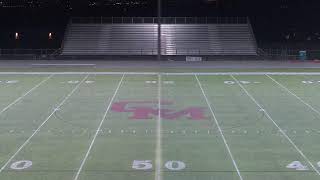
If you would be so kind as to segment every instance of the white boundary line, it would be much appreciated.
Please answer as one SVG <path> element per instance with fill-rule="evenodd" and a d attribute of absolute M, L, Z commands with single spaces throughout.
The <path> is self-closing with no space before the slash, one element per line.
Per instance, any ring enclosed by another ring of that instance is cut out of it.
<path fill-rule="evenodd" d="M 91 142 L 89 147 L 85 155 L 84 159 L 83 159 L 77 172 L 75 175 L 74 180 L 76 180 L 78 179 L 81 172 L 88 157 L 94 144 L 97 137 L 103 124 L 106 119 L 107 115 L 116 96 L 118 91 L 119 90 L 125 76 L 125 74 L 122 74 L 122 77 L 118 84 L 116 89 L 109 103 L 101 121 Z"/>
<path fill-rule="evenodd" d="M 32 92 L 44 83 L 54 76 L 53 74 L 43 80 L 28 91 L 24 94 L 15 100 L 3 109 L 0 111 L 0 115 L 6 111 L 11 107 L 21 100 L 22 99 Z"/>
<path fill-rule="evenodd" d="M 319 176 L 320 174 L 319 170 L 311 163 L 311 162 L 305 155 L 297 146 L 293 141 L 286 133 L 273 119 L 270 115 L 257 101 L 247 90 L 233 75 L 230 75 L 237 83 L 241 88 L 247 95 L 257 106 L 258 107 L 263 110 L 266 116 L 278 129 L 281 133 L 290 143 L 299 153 L 304 159 L 312 168 Z"/>
<path fill-rule="evenodd" d="M 297 95 L 291 91 L 285 86 L 279 82 L 275 80 L 275 79 L 268 75 L 265 75 L 268 77 L 274 82 L 278 85 L 283 89 L 293 96 L 295 97 L 305 105 L 310 108 L 310 109 L 316 113 L 320 116 L 320 111 L 319 111 L 312 106 L 306 102 L 301 98 Z"/>
<path fill-rule="evenodd" d="M 161 118 L 161 92 L 162 88 L 161 83 L 161 75 L 159 72 L 158 77 L 158 111 L 157 128 L 157 134 L 156 151 L 156 155 L 155 162 L 156 160 L 155 175 L 155 180 L 162 180 L 162 174 L 161 170 L 162 162 L 162 140 L 161 133 L 162 129 Z"/>
<path fill-rule="evenodd" d="M 122 74 L 131 75 L 157 75 L 160 73 L 158 72 L 0 72 L 0 75 L 52 75 L 50 74 L 59 75 L 89 75 L 87 74 L 94 75 L 124 75 Z M 188 75 L 200 75 L 198 76 L 207 75 L 209 76 L 214 75 L 320 75 L 320 72 L 191 72 L 189 73 L 161 73 L 164 75 L 183 75 L 181 76 Z"/>
<path fill-rule="evenodd" d="M 240 171 L 236 162 L 229 146 L 226 139 L 220 126 L 213 109 L 210 102 L 209 101 L 204 90 L 200 81 L 197 76 L 196 74 L 195 77 L 201 90 L 204 97 L 209 108 L 215 122 L 218 128 L 220 134 L 227 150 L 234 166 L 240 179 L 240 180 L 244 180 L 243 179 L 241 175 Z"/>
<path fill-rule="evenodd" d="M 0 75 L 46 75 L 50 74 L 59 75 L 89 75 L 87 74 L 94 75 L 124 75 L 122 74 L 131 75 L 156 75 L 159 73 L 157 72 L 0 72 Z"/>
<path fill-rule="evenodd" d="M 76 86 L 75 87 L 63 100 L 53 111 L 46 119 L 46 120 L 42 122 L 42 123 L 34 132 L 18 149 L 8 160 L 2 167 L 0 170 L 0 173 L 3 172 L 3 171 L 7 166 L 15 157 L 30 141 L 40 130 L 48 121 L 54 114 L 70 97 L 79 87 L 88 77 L 90 75 L 87 75 L 87 76 L 83 78 L 81 82 Z"/>
<path fill-rule="evenodd" d="M 213 73 L 207 72 L 194 72 L 190 73 L 163 73 L 166 75 L 194 75 L 209 76 L 214 75 L 218 76 L 223 75 L 320 75 L 320 73 L 318 72 L 211 72 Z"/>
<path fill-rule="evenodd" d="M 44 64 L 39 63 L 35 64 L 32 64 L 32 66 L 96 66 L 96 64 Z"/>

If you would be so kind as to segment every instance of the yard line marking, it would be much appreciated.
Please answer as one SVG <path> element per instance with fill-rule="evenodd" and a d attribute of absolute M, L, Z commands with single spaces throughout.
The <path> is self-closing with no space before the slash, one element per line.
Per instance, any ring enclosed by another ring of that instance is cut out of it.
<path fill-rule="evenodd" d="M 87 74 L 94 75 L 124 75 L 122 74 L 131 75 L 156 75 L 159 73 L 157 72 L 0 72 L 0 75 L 46 75 L 50 74 L 61 75 L 89 75 Z"/>
<path fill-rule="evenodd" d="M 218 128 L 220 134 L 222 138 L 226 148 L 228 152 L 234 166 L 240 179 L 240 180 L 244 180 L 243 179 L 241 175 L 240 171 L 236 162 L 229 146 L 225 137 L 218 121 L 215 114 L 211 104 L 208 99 L 207 96 L 197 75 L 195 75 L 195 77 L 201 90 L 204 97 L 206 101 L 207 105 L 209 108 L 215 122 Z"/>
<path fill-rule="evenodd" d="M 9 159 L 2 167 L 0 170 L 0 174 L 6 167 L 15 157 L 29 142 L 40 130 L 48 121 L 54 114 L 57 110 L 59 108 L 68 100 L 79 87 L 88 77 L 90 75 L 86 75 L 81 82 L 76 86 L 75 87 L 63 100 L 53 111 L 42 123 L 33 133 L 19 148 Z"/>
<path fill-rule="evenodd" d="M 125 76 L 125 74 L 123 74 L 120 81 L 119 82 L 115 91 L 109 103 L 101 121 L 91 142 L 83 160 L 82 161 L 78 170 L 74 178 L 74 180 L 76 180 L 78 179 L 81 172 L 88 157 L 94 144 L 97 137 L 103 124 L 112 105 L 112 103 L 114 100 L 117 94 L 118 90 L 119 90 Z"/>
<path fill-rule="evenodd" d="M 279 85 L 279 86 L 285 90 L 290 94 L 295 97 L 305 105 L 311 109 L 313 111 L 319 115 L 320 115 L 320 111 L 319 111 L 312 106 L 306 102 L 301 98 L 297 95 L 291 91 L 285 86 L 279 82 L 275 80 L 275 79 L 268 75 L 265 75 L 268 77 L 274 82 Z"/>
<path fill-rule="evenodd" d="M 206 76 L 233 75 L 283 75 L 295 75 L 293 76 L 302 75 L 302 76 L 309 75 L 320 75 L 320 72 L 197 72 L 181 73 L 177 73 L 163 72 L 162 75 L 179 75 L 184 76 L 197 75 Z M 160 73 L 158 72 L 121 72 L 117 71 L 119 72 L 0 72 L 0 75 L 49 75 L 53 74 L 58 75 L 88 75 L 86 74 L 95 75 L 120 75 L 124 74 L 129 75 L 156 75 Z"/>
<path fill-rule="evenodd" d="M 52 73 L 51 75 L 43 80 L 28 91 L 24 94 L 11 103 L 3 109 L 0 111 L 0 115 L 18 102 L 32 92 L 44 83 L 54 76 Z"/>
<path fill-rule="evenodd" d="M 182 75 L 180 76 L 189 75 L 200 75 L 207 76 L 218 75 L 216 76 L 225 75 L 267 75 L 265 74 L 274 75 L 310 75 L 320 75 L 320 73 L 318 72 L 198 72 L 176 73 L 172 73 L 168 72 L 170 73 L 162 73 L 165 75 Z"/>
<path fill-rule="evenodd" d="M 162 141 L 161 143 L 162 139 L 161 134 L 162 129 L 161 118 L 161 88 L 162 90 L 161 83 L 161 75 L 159 72 L 158 77 L 158 111 L 157 128 L 157 135 L 156 152 L 156 159 L 155 157 L 156 162 L 155 175 L 155 180 L 162 180 L 161 165 L 162 167 Z"/>
<path fill-rule="evenodd" d="M 32 66 L 96 66 L 96 64 L 41 64 L 37 63 L 39 64 L 32 64 Z"/>
<path fill-rule="evenodd" d="M 266 109 L 261 106 L 257 101 L 247 90 L 233 75 L 230 75 L 237 83 L 241 88 L 254 103 L 261 109 L 263 109 L 266 116 L 278 129 L 281 133 L 290 143 L 299 153 L 318 175 L 320 175 L 320 173 L 319 171 L 311 162 L 305 155 L 297 146 L 280 126 L 277 124 L 266 110 Z"/>

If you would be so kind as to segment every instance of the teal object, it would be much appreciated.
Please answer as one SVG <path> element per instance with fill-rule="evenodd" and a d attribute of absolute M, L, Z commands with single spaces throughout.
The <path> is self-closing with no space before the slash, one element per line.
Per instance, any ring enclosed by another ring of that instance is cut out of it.
<path fill-rule="evenodd" d="M 307 51 L 299 51 L 299 60 L 303 60 L 301 61 L 307 60 Z"/>

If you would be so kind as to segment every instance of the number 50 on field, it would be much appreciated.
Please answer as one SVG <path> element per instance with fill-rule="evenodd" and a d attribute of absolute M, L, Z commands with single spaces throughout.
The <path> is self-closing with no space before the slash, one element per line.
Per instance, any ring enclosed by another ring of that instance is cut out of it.
<path fill-rule="evenodd" d="M 153 165 L 151 160 L 134 160 L 132 164 L 132 168 L 136 170 L 149 170 L 153 168 Z M 168 170 L 175 171 L 179 171 L 185 169 L 186 167 L 185 163 L 180 161 L 167 161 L 164 165 Z"/>

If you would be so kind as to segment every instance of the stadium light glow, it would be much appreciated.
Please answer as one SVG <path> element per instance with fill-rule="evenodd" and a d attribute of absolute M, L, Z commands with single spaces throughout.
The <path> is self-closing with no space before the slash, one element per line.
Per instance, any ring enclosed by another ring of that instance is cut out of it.
<path fill-rule="evenodd" d="M 19 38 L 19 33 L 17 31 L 15 34 L 15 40 L 18 40 Z"/>
<path fill-rule="evenodd" d="M 53 39 L 51 31 L 48 35 L 48 39 L 50 40 Z"/>

